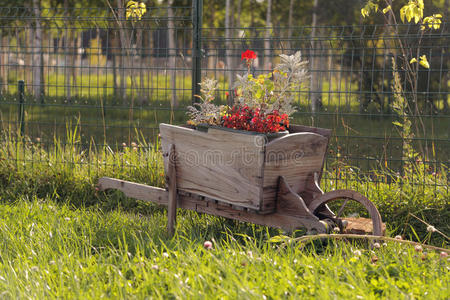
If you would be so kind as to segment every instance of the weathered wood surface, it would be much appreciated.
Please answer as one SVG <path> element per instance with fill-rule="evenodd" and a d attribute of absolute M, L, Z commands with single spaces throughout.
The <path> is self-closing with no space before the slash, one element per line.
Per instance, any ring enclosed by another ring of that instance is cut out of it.
<path fill-rule="evenodd" d="M 302 125 L 292 124 L 289 127 L 289 132 L 291 133 L 304 132 L 310 132 L 319 134 L 327 138 L 327 146 L 325 150 L 325 157 L 326 157 L 328 150 L 328 145 L 332 134 L 332 130 L 330 129 L 321 128 Z M 324 159 L 321 170 L 318 174 L 317 181 L 319 184 L 322 177 L 324 162 L 325 164 L 325 159 Z"/>
<path fill-rule="evenodd" d="M 342 233 L 349 234 L 373 234 L 373 223 L 371 219 L 367 218 L 344 218 L 342 219 L 348 222 L 348 224 Z M 381 228 L 382 235 L 384 235 L 385 234 L 386 226 L 383 222 Z"/>
<path fill-rule="evenodd" d="M 232 132 L 210 128 L 207 133 L 183 127 L 164 124 L 160 124 L 161 142 L 163 153 L 168 153 L 170 143 L 176 146 L 177 187 L 180 190 L 220 200 L 224 202 L 256 210 L 261 210 L 262 198 L 262 173 L 264 161 L 264 137 L 260 135 L 237 134 Z M 168 157 L 165 155 L 165 170 L 168 171 Z"/>
<path fill-rule="evenodd" d="M 279 177 L 283 176 L 288 184 L 297 195 L 306 189 L 311 177 L 314 178 L 314 174 L 321 172 L 327 146 L 328 142 L 327 138 L 319 134 L 307 132 L 286 135 L 267 144 L 265 152 L 264 178 L 263 182 L 264 198 L 264 202 L 270 202 L 277 191 Z"/>
<path fill-rule="evenodd" d="M 184 191 L 216 199 L 223 202 L 251 209 L 257 210 L 261 213 L 272 213 L 276 207 L 276 195 L 279 177 L 284 176 L 286 181 L 297 194 L 308 189 L 308 184 L 313 176 L 321 173 L 326 153 L 328 138 L 314 131 L 329 135 L 331 131 L 324 129 L 304 126 L 292 125 L 292 132 L 304 130 L 308 132 L 291 133 L 266 144 L 264 136 L 238 133 L 219 129 L 209 128 L 207 133 L 184 127 L 160 124 L 162 151 L 166 153 L 170 144 L 175 144 L 177 149 L 177 177 L 178 189 Z M 165 170 L 168 170 L 167 155 L 165 155 Z"/>
<path fill-rule="evenodd" d="M 176 219 L 177 197 L 177 189 L 176 166 L 175 161 L 176 153 L 175 146 L 172 144 L 169 149 L 168 158 L 168 172 L 166 178 L 168 185 L 168 224 L 167 229 L 170 236 L 173 236 L 174 232 L 175 225 Z"/>
<path fill-rule="evenodd" d="M 286 181 L 285 177 L 281 176 L 279 179 L 279 186 L 277 196 L 277 212 L 284 215 L 288 215 L 295 216 L 307 219 L 311 222 L 315 223 L 320 220 L 310 212 L 302 198 L 296 193 L 292 189 Z"/>
<path fill-rule="evenodd" d="M 320 128 L 316 127 L 307 126 L 303 125 L 291 124 L 289 127 L 289 131 L 290 133 L 307 132 L 316 133 L 321 135 L 327 138 L 328 139 L 331 137 L 332 131 L 331 129 Z"/>
<path fill-rule="evenodd" d="M 103 191 L 113 189 L 119 190 L 125 194 L 128 197 L 136 199 L 150 201 L 162 205 L 168 205 L 168 194 L 167 190 L 160 188 L 118 179 L 106 177 L 103 177 L 98 180 L 97 186 L 96 186 L 98 190 Z"/>
<path fill-rule="evenodd" d="M 350 190 L 336 190 L 334 191 L 328 192 L 316 198 L 312 202 L 308 207 L 311 212 L 315 213 L 321 205 L 328 203 L 328 202 L 340 199 L 347 199 L 356 201 L 363 205 L 369 213 L 372 221 L 373 227 L 373 235 L 382 235 L 382 222 L 381 217 L 377 209 L 373 203 L 368 199 L 364 196 L 358 192 Z"/>
<path fill-rule="evenodd" d="M 244 222 L 248 222 L 265 226 L 281 228 L 285 230 L 292 231 L 299 228 L 306 228 L 311 231 L 322 233 L 326 231 L 325 227 L 320 221 L 314 222 L 314 218 L 307 218 L 279 213 L 265 214 L 259 214 L 254 211 L 248 210 L 238 210 L 232 207 L 232 205 L 222 203 L 212 200 L 208 200 L 203 197 L 193 195 L 181 192 L 177 194 L 177 204 L 179 208 L 192 210 L 203 213 L 219 216 Z M 125 193 L 125 195 L 141 200 L 153 202 L 162 205 L 168 205 L 169 194 L 167 190 L 151 186 L 136 183 L 122 180 L 104 177 L 99 179 L 98 187 L 100 190 L 117 189 Z"/>

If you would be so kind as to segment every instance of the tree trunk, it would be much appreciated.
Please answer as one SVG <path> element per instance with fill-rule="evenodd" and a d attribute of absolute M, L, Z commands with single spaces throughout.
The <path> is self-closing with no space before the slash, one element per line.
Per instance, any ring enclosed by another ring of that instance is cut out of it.
<path fill-rule="evenodd" d="M 10 47 L 11 35 L 9 31 L 8 34 L 8 35 L 3 38 L 3 44 L 4 50 L 2 55 L 4 55 L 4 64 L 5 64 L 3 68 L 5 84 L 4 87 L 4 91 L 6 94 L 9 90 L 8 76 L 9 72 L 8 73 L 9 69 L 7 66 L 10 64 L 10 51 L 11 51 Z"/>
<path fill-rule="evenodd" d="M 68 0 L 64 0 L 65 20 L 64 24 L 65 30 L 64 59 L 65 69 L 64 67 L 65 73 L 64 75 L 65 79 L 65 88 L 66 92 L 65 95 L 69 104 L 71 101 L 71 72 L 70 68 L 73 68 L 73 52 L 72 54 L 73 48 L 73 37 L 72 32 L 67 21 L 69 16 L 68 10 L 69 6 Z"/>
<path fill-rule="evenodd" d="M 443 111 L 446 115 L 449 111 L 450 112 L 448 101 L 449 101 L 448 98 L 447 94 L 449 87 L 449 85 L 448 84 L 444 84 L 443 91 L 444 93 L 442 97 L 443 97 L 443 102 L 444 104 Z M 443 82 L 445 83 L 448 82 L 449 78 L 448 72 L 444 72 Z M 444 6 L 444 12 L 449 11 L 449 0 L 446 0 Z M 445 54 L 443 53 L 441 53 L 441 56 Z"/>
<path fill-rule="evenodd" d="M 7 65 L 8 64 L 7 59 L 7 54 L 9 50 L 8 44 L 9 45 L 7 36 L 3 37 L 3 32 L 0 32 L 0 94 L 6 93 L 8 89 L 7 72 L 6 64 Z"/>
<path fill-rule="evenodd" d="M 33 50 L 33 92 L 35 97 L 43 100 L 44 92 L 43 69 L 43 64 L 42 41 L 42 31 L 40 17 L 40 0 L 33 0 L 33 10 L 35 18 L 36 18 L 35 23 Z"/>
<path fill-rule="evenodd" d="M 171 100 L 171 107 L 177 107 L 178 105 L 176 97 L 176 69 L 175 71 L 176 63 L 176 52 L 175 35 L 174 14 L 172 6 L 173 6 L 173 0 L 169 0 L 168 11 L 168 49 L 169 47 L 168 54 L 168 64 L 170 80 Z"/>
<path fill-rule="evenodd" d="M 217 55 L 213 55 L 213 53 L 217 53 L 216 45 L 214 41 L 211 41 L 208 45 L 208 69 L 211 70 L 215 68 L 218 57 Z M 214 20 L 216 16 L 215 3 L 215 1 L 208 1 L 208 2 L 211 6 L 210 10 L 207 11 L 209 11 L 211 15 L 208 19 L 208 27 L 210 31 L 211 32 L 215 32 L 213 31 L 214 25 Z"/>
<path fill-rule="evenodd" d="M 5 49 L 3 49 L 3 36 L 2 38 L 3 33 L 4 32 L 0 31 L 0 96 L 4 93 L 5 81 L 7 81 L 3 78 L 5 78 L 4 73 L 4 67 L 3 67 L 5 64 L 3 53 L 5 52 Z"/>
<path fill-rule="evenodd" d="M 153 43 L 153 31 L 148 31 L 147 48 L 147 63 L 146 67 L 147 73 L 147 83 L 148 91 L 147 95 L 149 100 L 149 102 L 152 97 L 153 93 L 153 80 L 151 66 L 153 65 L 152 63 L 153 49 L 152 51 Z"/>
<path fill-rule="evenodd" d="M 315 40 L 316 36 L 317 16 L 318 4 L 318 0 L 314 0 L 313 6 L 312 17 L 311 45 L 310 60 L 310 88 L 311 110 L 314 115 L 319 108 L 320 102 L 320 94 L 318 88 L 318 74 L 317 69 L 318 65 L 318 61 L 316 58 L 317 52 L 316 48 L 317 44 Z"/>
<path fill-rule="evenodd" d="M 236 17 L 235 26 L 236 28 L 240 28 L 241 26 L 240 20 L 242 11 L 242 0 L 238 0 L 237 11 L 236 15 L 234 16 Z M 236 30 L 236 33 L 239 33 L 239 30 Z M 240 37 L 238 36 L 237 36 L 238 38 Z"/>
<path fill-rule="evenodd" d="M 71 67 L 72 73 L 72 94 L 75 96 L 79 95 L 78 92 L 77 80 L 79 72 L 80 72 L 81 60 L 81 54 L 77 51 L 82 48 L 81 47 L 82 39 L 77 35 L 75 35 L 73 43 L 74 47 L 73 52 L 73 67 Z"/>
<path fill-rule="evenodd" d="M 32 86 L 33 78 L 33 51 L 28 50 L 31 48 L 29 48 L 24 52 L 28 53 L 25 55 L 26 74 L 25 75 L 25 86 L 28 94 L 33 94 L 33 84 Z M 31 21 L 27 23 L 28 29 L 28 35 L 25 39 L 29 38 L 26 41 L 26 45 L 28 45 L 28 47 L 33 47 L 34 39 L 34 35 L 35 35 L 32 22 Z"/>
<path fill-rule="evenodd" d="M 112 50 L 111 52 L 112 58 L 113 78 L 113 92 L 114 98 L 116 101 L 116 99 L 120 94 L 118 86 L 117 57 L 117 50 L 119 46 L 119 41 L 117 35 L 117 31 L 112 31 L 112 35 L 111 46 Z"/>
<path fill-rule="evenodd" d="M 227 72 L 226 72 L 228 79 L 228 88 L 231 92 L 233 83 L 233 62 L 231 54 L 232 54 L 231 29 L 231 0 L 226 0 L 225 11 L 225 50 L 226 68 Z M 229 92 L 230 96 L 228 99 L 228 105 L 233 105 L 233 100 L 231 96 L 233 93 Z"/>
<path fill-rule="evenodd" d="M 272 0 L 268 0 L 267 3 L 268 3 L 266 15 L 266 28 L 264 40 L 264 69 L 266 70 L 270 70 L 271 68 L 271 62 L 270 64 L 271 56 L 271 41 L 270 43 L 271 31 L 270 29 L 271 25 L 271 16 Z"/>
<path fill-rule="evenodd" d="M 138 92 L 139 98 L 139 103 L 142 107 L 145 101 L 145 89 L 144 74 L 143 70 L 145 67 L 145 59 L 144 55 L 145 51 L 144 50 L 145 44 L 142 27 L 141 26 L 139 27 L 137 36 L 139 37 L 137 47 L 140 46 L 140 50 L 138 47 L 138 56 L 140 64 L 139 65 L 139 94 Z"/>
<path fill-rule="evenodd" d="M 120 76 L 120 96 L 122 99 L 123 105 L 126 105 L 126 95 L 128 71 L 128 54 L 129 46 L 127 42 L 127 38 L 126 29 L 124 24 L 125 20 L 124 15 L 125 17 L 125 10 L 123 5 L 122 0 L 117 0 L 118 14 L 118 19 L 119 31 L 121 55 L 120 58 L 121 75 Z"/>
<path fill-rule="evenodd" d="M 292 40 L 293 24 L 293 20 L 294 0 L 290 0 L 289 8 L 288 27 L 287 37 L 288 39 L 288 47 L 292 52 L 294 46 Z"/>

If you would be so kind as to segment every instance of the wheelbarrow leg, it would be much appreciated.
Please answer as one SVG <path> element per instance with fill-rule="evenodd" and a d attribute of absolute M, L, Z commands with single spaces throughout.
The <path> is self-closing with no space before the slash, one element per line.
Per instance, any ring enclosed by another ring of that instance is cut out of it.
<path fill-rule="evenodd" d="M 175 151 L 175 147 L 172 143 L 168 155 L 168 174 L 166 178 L 168 185 L 169 194 L 168 199 L 168 222 L 167 229 L 170 236 L 173 236 L 174 232 L 174 228 L 176 220 L 177 198 L 176 168 L 175 163 L 176 158 Z"/>

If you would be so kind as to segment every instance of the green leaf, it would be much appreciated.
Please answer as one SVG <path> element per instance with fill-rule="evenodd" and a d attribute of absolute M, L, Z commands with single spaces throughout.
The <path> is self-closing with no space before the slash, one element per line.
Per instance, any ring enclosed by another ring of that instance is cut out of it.
<path fill-rule="evenodd" d="M 290 237 L 283 235 L 279 235 L 277 236 L 272 237 L 267 241 L 270 243 L 278 243 L 286 241 L 290 239 Z"/>

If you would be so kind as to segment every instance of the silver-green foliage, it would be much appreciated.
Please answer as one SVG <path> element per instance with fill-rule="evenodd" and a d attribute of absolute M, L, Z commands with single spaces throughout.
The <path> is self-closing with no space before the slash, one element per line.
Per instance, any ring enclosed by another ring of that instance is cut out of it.
<path fill-rule="evenodd" d="M 215 124 L 220 124 L 220 113 L 223 107 L 215 104 L 213 102 L 217 88 L 217 80 L 209 78 L 205 78 L 200 84 L 201 88 L 201 95 L 196 95 L 200 100 L 200 102 L 187 107 L 190 120 L 190 124 L 195 125 L 204 123 L 212 125 Z"/>
<path fill-rule="evenodd" d="M 280 63 L 276 65 L 273 72 L 255 77 L 251 74 L 237 75 L 237 80 L 234 85 L 239 94 L 235 100 L 236 104 L 243 105 L 247 105 L 253 108 L 258 108 L 266 114 L 269 114 L 276 110 L 281 114 L 291 115 L 297 110 L 293 107 L 294 97 L 294 93 L 299 91 L 302 84 L 309 78 L 307 70 L 308 61 L 302 60 L 301 52 L 299 51 L 292 55 L 280 54 Z"/>

